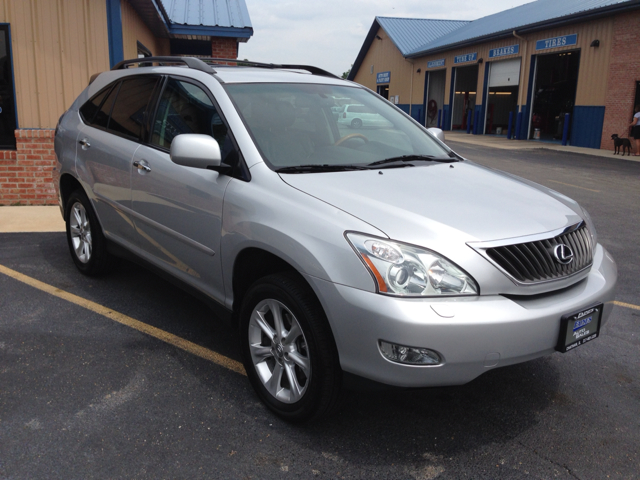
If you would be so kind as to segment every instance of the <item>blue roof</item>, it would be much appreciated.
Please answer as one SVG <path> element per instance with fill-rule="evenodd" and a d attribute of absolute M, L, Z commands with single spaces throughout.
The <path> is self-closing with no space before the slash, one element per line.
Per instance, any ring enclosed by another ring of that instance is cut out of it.
<path fill-rule="evenodd" d="M 349 74 L 348 79 L 353 80 L 363 62 L 367 52 L 375 40 L 379 28 L 383 28 L 399 51 L 405 56 L 419 46 L 432 41 L 470 23 L 466 21 L 460 21 L 387 17 L 375 17 L 375 18 Z"/>
<path fill-rule="evenodd" d="M 251 22 L 245 0 L 158 0 L 161 4 L 165 11 L 170 24 L 211 27 L 227 27 L 239 29 L 252 28 Z"/>
<path fill-rule="evenodd" d="M 471 43 L 498 34 L 535 26 L 542 24 L 547 28 L 555 21 L 561 21 L 565 16 L 567 21 L 576 15 L 593 13 L 597 10 L 614 10 L 619 7 L 638 4 L 637 0 L 538 0 L 533 2 L 472 21 L 463 28 L 459 29 L 433 40 L 428 40 L 411 51 L 402 55 L 414 57 L 426 54 L 434 50 L 441 50 L 461 44 Z"/>
<path fill-rule="evenodd" d="M 469 21 L 461 21 L 407 18 L 389 17 L 376 17 L 376 20 L 404 56 L 415 50 L 419 47 L 433 41 L 470 23 Z"/>

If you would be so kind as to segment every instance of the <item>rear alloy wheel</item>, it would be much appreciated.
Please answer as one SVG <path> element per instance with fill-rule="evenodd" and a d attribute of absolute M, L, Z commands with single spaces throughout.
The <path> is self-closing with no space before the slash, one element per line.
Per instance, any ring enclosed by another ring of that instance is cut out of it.
<path fill-rule="evenodd" d="M 278 274 L 266 277 L 253 285 L 245 297 L 241 314 L 241 335 L 245 369 L 254 388 L 265 404 L 278 415 L 289 421 L 300 422 L 326 415 L 337 407 L 341 384 L 341 373 L 335 344 L 320 304 L 302 279 L 293 274 Z"/>
<path fill-rule="evenodd" d="M 97 275 L 107 270 L 111 259 L 106 248 L 106 241 L 92 207 L 84 192 L 76 190 L 68 198 L 65 214 L 67 238 L 71 256 L 76 266 L 84 275 Z"/>
<path fill-rule="evenodd" d="M 351 125 L 352 128 L 357 129 L 362 128 L 363 124 L 362 120 L 358 118 L 356 118 L 352 120 Z"/>

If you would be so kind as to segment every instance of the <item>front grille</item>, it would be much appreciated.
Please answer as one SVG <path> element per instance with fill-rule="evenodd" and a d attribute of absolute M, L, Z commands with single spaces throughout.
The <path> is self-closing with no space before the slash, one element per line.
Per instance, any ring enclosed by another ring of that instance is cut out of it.
<path fill-rule="evenodd" d="M 530 284 L 559 279 L 572 275 L 583 270 L 591 265 L 593 256 L 591 238 L 587 226 L 583 223 L 575 229 L 552 238 L 529 242 L 488 248 L 486 252 L 489 258 L 520 283 Z M 554 248 L 561 243 L 569 246 L 573 252 L 574 260 L 565 266 L 554 257 Z"/>

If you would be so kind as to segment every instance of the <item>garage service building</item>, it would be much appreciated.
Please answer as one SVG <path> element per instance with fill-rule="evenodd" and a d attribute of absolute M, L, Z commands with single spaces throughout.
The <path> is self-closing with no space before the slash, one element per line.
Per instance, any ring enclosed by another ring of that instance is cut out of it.
<path fill-rule="evenodd" d="M 540 0 L 470 22 L 465 21 L 376 17 L 348 77 L 376 91 L 396 104 L 425 126 L 464 131 L 478 135 L 509 135 L 516 139 L 565 140 L 573 146 L 613 149 L 612 133 L 627 137 L 634 106 L 640 102 L 640 0 Z"/>

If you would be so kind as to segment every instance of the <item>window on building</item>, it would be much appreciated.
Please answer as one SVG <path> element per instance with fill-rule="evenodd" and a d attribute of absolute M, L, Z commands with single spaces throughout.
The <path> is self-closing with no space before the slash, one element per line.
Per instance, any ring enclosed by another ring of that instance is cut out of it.
<path fill-rule="evenodd" d="M 14 91 L 12 57 L 10 45 L 10 38 L 9 25 L 0 25 L 0 149 L 16 149 L 16 143 L 15 134 L 16 124 L 15 100 Z"/>

